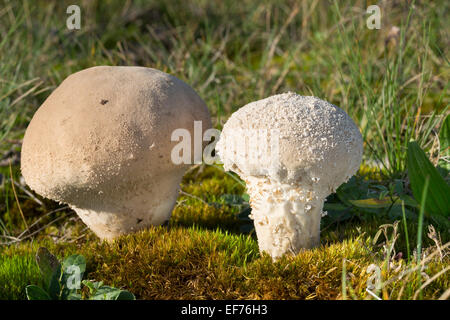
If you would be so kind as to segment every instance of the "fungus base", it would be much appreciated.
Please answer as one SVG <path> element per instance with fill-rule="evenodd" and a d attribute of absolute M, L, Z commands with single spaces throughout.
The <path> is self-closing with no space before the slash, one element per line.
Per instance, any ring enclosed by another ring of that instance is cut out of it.
<path fill-rule="evenodd" d="M 324 199 L 311 187 L 286 184 L 271 181 L 268 177 L 261 178 L 249 177 L 246 180 L 252 211 L 250 218 L 253 218 L 260 251 L 265 251 L 275 259 L 286 253 L 291 253 L 296 254 L 303 248 L 310 248 L 318 246 L 320 242 L 320 220 L 322 216 L 322 212 Z"/>

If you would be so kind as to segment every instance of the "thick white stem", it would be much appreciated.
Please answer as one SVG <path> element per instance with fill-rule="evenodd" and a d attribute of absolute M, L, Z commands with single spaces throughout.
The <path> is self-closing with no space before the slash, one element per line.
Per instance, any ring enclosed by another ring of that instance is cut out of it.
<path fill-rule="evenodd" d="M 319 190 L 315 190 L 310 185 L 308 188 L 286 184 L 274 183 L 266 178 L 252 178 L 246 180 L 252 211 L 251 217 L 254 221 L 260 252 L 264 251 L 271 255 L 272 258 L 276 259 L 287 253 L 297 254 L 302 248 L 311 248 L 319 245 L 320 241 L 320 220 L 322 216 L 322 212 L 324 199 Z"/>

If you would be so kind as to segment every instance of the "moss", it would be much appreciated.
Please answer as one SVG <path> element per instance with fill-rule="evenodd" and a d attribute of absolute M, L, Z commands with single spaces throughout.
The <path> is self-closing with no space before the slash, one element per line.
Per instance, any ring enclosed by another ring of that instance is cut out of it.
<path fill-rule="evenodd" d="M 195 225 L 203 228 L 214 229 L 218 228 L 236 233 L 239 232 L 241 226 L 247 222 L 238 219 L 238 214 L 242 211 L 243 207 L 238 204 L 231 203 L 227 200 L 226 195 L 231 195 L 239 198 L 245 190 L 244 183 L 240 183 L 238 178 L 233 178 L 219 167 L 211 166 L 200 166 L 195 169 L 188 172 L 183 179 L 182 186 L 182 193 L 172 214 L 170 225 L 176 225 L 191 226 Z"/>
<path fill-rule="evenodd" d="M 155 227 L 130 235 L 124 236 L 111 243 L 101 242 L 94 237 L 89 237 L 77 243 L 55 243 L 48 239 L 32 243 L 25 242 L 2 249 L 3 259 L 25 259 L 30 267 L 30 261 L 39 246 L 45 246 L 61 258 L 77 252 L 86 256 L 88 265 L 88 278 L 126 289 L 132 292 L 140 299 L 341 299 L 342 260 L 346 260 L 349 287 L 355 298 L 365 298 L 368 276 L 367 267 L 374 263 L 383 268 L 383 258 L 381 249 L 371 245 L 371 238 L 365 235 L 351 236 L 341 242 L 326 241 L 321 247 L 311 250 L 304 250 L 296 256 L 287 256 L 273 263 L 268 255 L 260 255 L 256 240 L 250 236 L 229 234 L 220 230 L 208 230 L 197 227 Z M 1 297 L 21 297 L 21 287 L 27 283 L 23 275 L 34 272 L 32 279 L 36 279 L 35 267 L 24 273 L 20 270 L 10 270 L 3 274 L 3 279 L 13 279 L 14 287 L 10 289 L 13 294 Z M 450 283 L 449 277 L 444 275 L 424 290 L 424 298 L 435 298 L 442 294 Z M 443 261 L 435 260 L 423 271 L 430 276 L 442 270 L 448 262 L 448 257 Z M 388 287 L 389 296 L 395 297 L 404 283 L 400 279 Z M 413 292 L 419 287 L 416 276 L 408 279 L 409 290 Z M 384 274 L 387 279 L 396 274 L 392 272 Z M 22 275 L 19 280 L 16 275 Z"/>

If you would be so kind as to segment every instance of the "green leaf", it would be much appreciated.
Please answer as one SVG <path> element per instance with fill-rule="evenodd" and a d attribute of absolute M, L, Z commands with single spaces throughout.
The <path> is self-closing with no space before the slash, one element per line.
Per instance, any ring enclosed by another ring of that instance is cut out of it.
<path fill-rule="evenodd" d="M 448 115 L 447 115 L 442 124 L 439 135 L 440 149 L 440 158 L 446 157 L 450 156 L 450 114 Z M 441 171 L 441 175 L 446 176 L 447 176 L 450 170 L 450 163 L 444 160 L 440 160 L 439 163 Z"/>
<path fill-rule="evenodd" d="M 25 289 L 28 300 L 51 300 L 51 298 L 45 290 L 35 285 L 28 285 Z"/>
<path fill-rule="evenodd" d="M 92 300 L 116 300 L 120 293 L 120 289 L 117 289 L 112 287 L 106 286 L 104 286 L 100 288 L 89 298 Z"/>
<path fill-rule="evenodd" d="M 351 204 L 357 207 L 364 208 L 385 208 L 393 205 L 393 201 L 389 198 L 385 197 L 387 198 L 380 199 L 372 198 L 368 199 L 354 200 L 348 200 Z"/>
<path fill-rule="evenodd" d="M 403 181 L 398 179 L 396 179 L 393 184 L 392 187 L 392 191 L 393 191 L 397 194 L 402 194 L 404 191 L 403 185 Z"/>
<path fill-rule="evenodd" d="M 121 291 L 117 299 L 118 300 L 136 300 L 135 296 L 131 293 L 130 292 L 125 290 L 121 290 Z"/>
<path fill-rule="evenodd" d="M 450 229 L 450 221 L 448 217 L 438 216 L 440 215 L 436 215 L 431 217 L 435 224 L 441 226 L 446 227 L 444 228 Z"/>
<path fill-rule="evenodd" d="M 389 211 L 388 216 L 389 218 L 395 220 L 402 219 L 403 217 L 403 209 L 400 202 L 400 204 L 399 205 L 395 204 Z M 414 212 L 410 210 L 405 206 L 404 208 L 405 218 L 411 219 L 415 219 L 418 217 L 417 216 Z"/>
<path fill-rule="evenodd" d="M 406 205 L 413 207 L 418 207 L 416 201 L 410 197 L 406 195 L 402 195 L 399 197 L 385 197 L 381 199 L 374 198 L 354 200 L 348 200 L 351 204 L 357 207 L 362 208 L 371 208 L 375 209 L 380 208 L 387 208 L 393 206 L 401 206 L 403 200 Z"/>
<path fill-rule="evenodd" d="M 450 192 L 450 188 L 448 185 L 429 160 L 425 153 L 414 140 L 408 143 L 407 157 L 408 167 L 408 175 L 413 193 L 416 200 L 421 201 L 421 198 L 427 177 L 429 177 L 429 187 L 425 207 L 426 211 L 434 215 L 442 215 L 448 217 L 450 214 L 450 202 L 448 199 Z"/>
<path fill-rule="evenodd" d="M 347 182 L 343 184 L 336 190 L 336 194 L 341 202 L 348 206 L 352 206 L 349 200 L 354 199 L 361 199 L 366 197 L 368 190 L 368 183 L 365 181 L 356 179 L 353 175 Z"/>
<path fill-rule="evenodd" d="M 47 248 L 43 247 L 40 247 L 37 252 L 36 259 L 37 263 L 46 283 L 48 283 L 48 281 L 53 275 L 55 271 L 60 270 L 61 266 L 60 263 L 56 257 L 49 252 Z"/>
<path fill-rule="evenodd" d="M 127 291 L 107 286 L 103 286 L 97 290 L 95 294 L 90 297 L 91 300 L 133 300 L 135 299 L 134 295 L 130 293 Z"/>
<path fill-rule="evenodd" d="M 70 266 L 75 266 L 79 267 L 81 272 L 84 273 L 86 269 L 86 261 L 84 257 L 81 255 L 75 254 L 68 257 L 64 260 L 62 265 L 63 267 L 63 271 L 64 271 Z"/>
<path fill-rule="evenodd" d="M 81 294 L 75 292 L 71 292 L 67 297 L 67 300 L 81 300 L 82 298 Z"/>
<path fill-rule="evenodd" d="M 444 120 L 440 130 L 439 137 L 440 146 L 441 150 L 448 153 L 449 152 L 450 142 L 450 115 L 449 113 Z"/>
<path fill-rule="evenodd" d="M 400 193 L 399 198 L 404 201 L 405 205 L 419 209 L 420 207 L 419 203 L 413 198 L 410 196 L 405 194 L 401 194 Z"/>
<path fill-rule="evenodd" d="M 82 282 L 89 290 L 91 294 L 94 294 L 99 288 L 103 286 L 103 281 L 95 282 L 88 280 L 83 280 Z"/>
<path fill-rule="evenodd" d="M 86 269 L 86 262 L 85 258 L 81 255 L 76 254 L 70 256 L 64 260 L 62 266 L 63 274 L 63 278 L 72 275 L 74 268 L 78 271 L 80 276 L 80 280 L 81 280 L 83 276 Z"/>
<path fill-rule="evenodd" d="M 41 246 L 38 250 L 36 257 L 36 260 L 43 278 L 46 290 L 52 299 L 58 299 L 60 292 L 60 285 L 59 281 L 61 276 L 61 265 L 57 258 L 49 252 L 47 248 Z"/>

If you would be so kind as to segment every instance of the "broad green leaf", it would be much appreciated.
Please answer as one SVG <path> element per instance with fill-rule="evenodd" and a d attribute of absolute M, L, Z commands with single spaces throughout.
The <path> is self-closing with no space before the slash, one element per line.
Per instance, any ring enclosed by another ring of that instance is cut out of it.
<path fill-rule="evenodd" d="M 51 298 L 45 290 L 35 285 L 28 285 L 25 289 L 28 300 L 51 300 Z"/>
<path fill-rule="evenodd" d="M 89 298 L 92 300 L 116 300 L 120 293 L 120 289 L 113 288 L 108 286 L 104 286 L 100 288 Z"/>
<path fill-rule="evenodd" d="M 88 280 L 83 280 L 82 282 L 89 290 L 91 294 L 95 293 L 99 288 L 103 286 L 103 281 L 95 282 Z"/>
<path fill-rule="evenodd" d="M 407 157 L 408 167 L 408 174 L 411 186 L 414 196 L 417 201 L 420 201 L 423 191 L 426 178 L 429 177 L 429 187 L 425 207 L 426 211 L 434 215 L 442 215 L 448 217 L 450 214 L 450 200 L 449 202 L 450 188 L 448 185 L 429 160 L 425 153 L 414 140 L 408 143 Z"/>
<path fill-rule="evenodd" d="M 440 158 L 446 157 L 450 156 L 450 114 L 445 118 L 441 127 L 439 135 L 440 149 Z M 441 175 L 446 176 L 450 170 L 450 165 L 447 161 L 441 160 L 439 162 L 440 169 L 441 171 Z"/>
<path fill-rule="evenodd" d="M 420 208 L 420 206 L 418 202 L 415 199 L 408 195 L 404 194 L 400 194 L 399 196 L 401 200 L 403 200 L 405 204 L 406 205 L 411 207 Z"/>
<path fill-rule="evenodd" d="M 450 115 L 449 113 L 444 120 L 440 130 L 439 137 L 440 146 L 441 150 L 448 153 L 449 152 L 448 148 L 450 147 Z"/>
<path fill-rule="evenodd" d="M 368 190 L 368 183 L 365 181 L 356 179 L 353 175 L 347 182 L 343 184 L 336 190 L 336 194 L 341 202 L 348 206 L 351 206 L 349 200 L 354 199 L 360 199 L 364 198 L 367 194 Z"/>
<path fill-rule="evenodd" d="M 395 197 L 393 198 L 389 197 L 385 197 L 381 199 L 373 198 L 367 199 L 351 200 L 347 200 L 352 204 L 357 207 L 364 208 L 387 208 L 393 206 L 401 206 L 403 200 L 406 205 L 413 207 L 418 207 L 418 206 L 414 199 L 411 198 L 406 195 L 402 195 L 401 197 Z"/>
<path fill-rule="evenodd" d="M 378 199 L 374 198 L 369 198 L 371 199 L 352 200 L 348 200 L 351 204 L 357 207 L 364 208 L 385 208 L 393 205 L 392 200 L 389 198 Z"/>
<path fill-rule="evenodd" d="M 401 204 L 399 205 L 395 204 L 392 208 L 391 207 L 387 216 L 393 220 L 403 219 L 403 212 Z M 405 218 L 415 219 L 418 217 L 417 216 L 414 212 L 410 210 L 405 206 L 404 209 L 405 214 Z"/>
<path fill-rule="evenodd" d="M 437 215 L 431 217 L 435 224 L 440 226 L 444 226 L 445 228 L 450 229 L 450 221 L 448 217 L 441 216 Z"/>
<path fill-rule="evenodd" d="M 40 270 L 45 280 L 49 279 L 54 273 L 56 271 L 61 268 L 60 263 L 56 257 L 49 252 L 47 248 L 43 247 L 40 247 L 37 252 L 36 259 Z"/>
<path fill-rule="evenodd" d="M 78 267 L 76 268 L 79 269 L 81 279 L 86 269 L 86 262 L 85 258 L 81 255 L 76 254 L 68 257 L 64 260 L 62 265 L 63 273 L 67 272 L 72 267 Z"/>
<path fill-rule="evenodd" d="M 121 291 L 118 297 L 117 296 L 117 300 L 136 300 L 135 296 L 131 293 L 130 292 L 125 290 L 121 290 Z"/>
<path fill-rule="evenodd" d="M 130 293 L 127 291 L 107 286 L 103 286 L 97 290 L 95 294 L 90 297 L 91 300 L 133 300 L 135 299 L 134 295 Z"/>
<path fill-rule="evenodd" d="M 81 294 L 75 292 L 71 292 L 67 297 L 67 300 L 81 300 L 82 298 Z"/>
<path fill-rule="evenodd" d="M 393 186 L 393 191 L 397 193 L 398 194 L 402 194 L 404 191 L 403 185 L 403 181 L 398 179 L 397 179 L 393 181 L 395 182 L 393 184 L 392 188 Z"/>
<path fill-rule="evenodd" d="M 43 278 L 46 290 L 52 299 L 56 299 L 59 297 L 60 289 L 60 285 L 59 281 L 61 276 L 61 265 L 57 258 L 49 252 L 47 248 L 41 246 L 38 250 L 36 257 L 36 260 Z"/>

